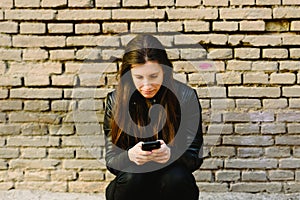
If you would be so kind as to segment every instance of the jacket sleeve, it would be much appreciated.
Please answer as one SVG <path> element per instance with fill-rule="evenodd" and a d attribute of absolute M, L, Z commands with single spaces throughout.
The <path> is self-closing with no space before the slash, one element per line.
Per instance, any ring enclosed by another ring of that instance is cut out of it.
<path fill-rule="evenodd" d="M 196 170 L 200 167 L 203 162 L 202 153 L 203 138 L 202 131 L 202 118 L 201 114 L 202 110 L 195 90 L 191 89 L 187 91 L 184 91 L 181 101 L 181 121 L 180 126 L 175 138 L 175 145 L 171 149 L 171 160 L 176 160 L 175 162 L 179 163 L 187 167 L 192 172 Z"/>
<path fill-rule="evenodd" d="M 116 175 L 121 171 L 127 167 L 128 167 L 131 162 L 129 159 L 127 150 L 124 150 L 118 147 L 112 143 L 111 128 L 111 121 L 113 117 L 112 110 L 113 107 L 115 102 L 115 97 L 114 92 L 111 92 L 107 94 L 106 102 L 104 119 L 103 130 L 104 128 L 105 149 L 106 150 L 105 155 L 106 165 L 108 170 L 112 173 Z"/>

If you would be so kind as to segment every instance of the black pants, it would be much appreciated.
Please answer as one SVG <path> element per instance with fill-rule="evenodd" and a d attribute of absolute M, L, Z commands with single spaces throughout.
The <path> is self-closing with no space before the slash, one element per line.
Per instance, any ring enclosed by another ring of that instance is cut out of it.
<path fill-rule="evenodd" d="M 191 172 L 182 166 L 174 164 L 165 168 L 154 172 L 140 173 L 134 173 L 120 172 L 114 180 L 110 183 L 106 189 L 106 199 L 109 200 L 198 200 L 199 196 L 199 190 L 196 184 L 194 177 Z"/>

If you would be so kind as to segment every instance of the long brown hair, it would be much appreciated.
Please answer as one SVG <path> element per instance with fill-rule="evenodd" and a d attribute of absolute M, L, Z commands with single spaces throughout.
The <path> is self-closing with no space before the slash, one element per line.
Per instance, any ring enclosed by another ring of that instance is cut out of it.
<path fill-rule="evenodd" d="M 153 140 L 157 139 L 159 134 L 165 142 L 171 144 L 174 138 L 179 125 L 179 117 L 180 115 L 178 110 L 180 107 L 175 94 L 173 74 L 173 66 L 168 57 L 165 49 L 157 38 L 148 34 L 142 34 L 137 36 L 128 43 L 125 49 L 119 74 L 119 81 L 116 93 L 116 101 L 113 110 L 113 117 L 111 123 L 112 142 L 118 146 L 125 149 L 128 148 L 130 141 L 135 140 L 135 142 L 142 141 Z M 151 106 L 148 102 L 136 89 L 131 76 L 131 69 L 133 64 L 144 64 L 148 61 L 156 61 L 162 66 L 164 75 L 162 85 L 159 91 L 156 95 L 159 104 L 164 108 L 166 115 L 159 111 L 154 118 L 149 118 L 148 113 Z M 148 131 L 145 131 L 144 127 L 150 124 L 150 120 L 152 125 Z M 165 121 L 162 119 L 165 116 Z M 132 120 L 134 124 L 131 123 Z"/>

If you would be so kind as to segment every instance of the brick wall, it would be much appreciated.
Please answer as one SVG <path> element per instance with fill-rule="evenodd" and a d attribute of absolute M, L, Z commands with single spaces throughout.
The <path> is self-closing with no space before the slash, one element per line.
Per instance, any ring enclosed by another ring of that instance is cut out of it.
<path fill-rule="evenodd" d="M 0 189 L 34 189 L 66 192 L 102 192 L 112 176 L 105 170 L 102 127 L 105 95 L 116 85 L 116 73 L 119 66 L 123 48 L 133 35 L 126 32 L 151 32 L 156 34 L 166 47 L 174 66 L 176 79 L 187 83 L 197 89 L 203 110 L 203 129 L 205 135 L 204 164 L 195 174 L 201 191 L 225 192 L 300 192 L 300 86 L 299 64 L 300 52 L 300 1 L 294 0 L 121 0 L 0 0 Z"/>

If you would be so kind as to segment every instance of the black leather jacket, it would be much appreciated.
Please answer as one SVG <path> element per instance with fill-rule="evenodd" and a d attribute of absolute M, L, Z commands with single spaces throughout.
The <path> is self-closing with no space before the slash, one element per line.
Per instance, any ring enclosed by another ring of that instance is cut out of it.
<path fill-rule="evenodd" d="M 157 169 L 161 168 L 175 162 L 175 163 L 180 164 L 188 168 L 192 172 L 199 169 L 203 161 L 201 155 L 202 151 L 201 150 L 203 143 L 202 128 L 201 107 L 195 90 L 180 82 L 176 81 L 174 85 L 177 99 L 180 103 L 181 113 L 181 118 L 180 125 L 175 137 L 174 144 L 171 148 L 171 159 L 165 164 L 152 163 Z M 107 168 L 110 172 L 116 175 L 121 171 L 125 171 L 132 167 L 137 171 L 143 168 L 142 166 L 138 166 L 129 160 L 128 153 L 128 149 L 135 145 L 135 143 L 130 144 L 126 150 L 121 149 L 116 147 L 112 142 L 111 133 L 110 135 L 111 127 L 110 123 L 112 116 L 112 110 L 114 106 L 116 92 L 114 91 L 107 94 L 106 105 L 104 120 L 105 146 L 105 157 Z"/>

